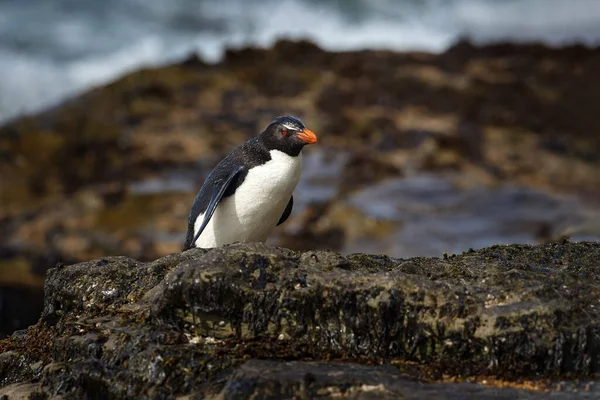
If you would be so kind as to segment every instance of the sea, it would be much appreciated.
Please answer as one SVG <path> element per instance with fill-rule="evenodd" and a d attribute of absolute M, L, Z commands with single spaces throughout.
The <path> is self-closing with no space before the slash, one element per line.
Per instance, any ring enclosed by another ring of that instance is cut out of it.
<path fill-rule="evenodd" d="M 416 50 L 442 52 L 462 37 L 479 44 L 507 41 L 522 43 L 537 42 L 553 46 L 576 44 L 595 46 L 600 45 L 600 0 L 0 0 L 0 123 L 23 114 L 35 112 L 141 67 L 158 66 L 177 61 L 195 53 L 208 62 L 218 62 L 226 49 L 251 45 L 268 46 L 280 38 L 310 39 L 326 50 L 385 49 L 400 51 Z"/>

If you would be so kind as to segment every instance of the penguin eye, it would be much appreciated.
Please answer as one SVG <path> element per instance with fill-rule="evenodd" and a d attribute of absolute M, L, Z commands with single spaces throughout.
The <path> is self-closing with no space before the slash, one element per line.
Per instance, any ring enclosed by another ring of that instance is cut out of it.
<path fill-rule="evenodd" d="M 283 136 L 286 136 L 287 135 L 287 131 L 286 130 L 282 130 L 282 132 L 281 132 Z"/>

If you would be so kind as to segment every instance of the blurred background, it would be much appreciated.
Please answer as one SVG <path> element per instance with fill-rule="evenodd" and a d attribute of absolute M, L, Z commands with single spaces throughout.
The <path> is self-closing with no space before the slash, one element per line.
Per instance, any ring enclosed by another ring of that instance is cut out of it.
<path fill-rule="evenodd" d="M 600 2 L 593 0 L 253 0 L 0 0 L 0 337 L 37 321 L 42 307 L 44 272 L 53 266 L 121 254 L 146 261 L 180 250 L 187 226 L 187 216 L 196 193 L 211 168 L 233 148 L 258 133 L 278 114 L 297 114 L 319 137 L 319 144 L 305 149 L 305 166 L 291 218 L 275 231 L 269 243 L 298 250 L 329 249 L 346 253 L 367 252 L 399 257 L 440 256 L 498 244 L 537 244 L 569 237 L 573 240 L 600 240 L 600 100 Z"/>
<path fill-rule="evenodd" d="M 252 45 L 269 46 L 281 37 L 310 39 L 323 48 L 331 51 L 365 49 L 415 50 L 442 52 L 462 37 L 481 44 L 504 40 L 519 43 L 535 41 L 555 46 L 575 43 L 595 45 L 600 41 L 600 4 L 595 0 L 274 0 L 110 0 L 101 2 L 89 0 L 0 0 L 0 120 L 55 103 L 63 98 L 86 90 L 93 85 L 103 84 L 141 66 L 161 65 L 178 60 L 195 51 L 206 61 L 215 62 L 221 59 L 225 48 Z"/>

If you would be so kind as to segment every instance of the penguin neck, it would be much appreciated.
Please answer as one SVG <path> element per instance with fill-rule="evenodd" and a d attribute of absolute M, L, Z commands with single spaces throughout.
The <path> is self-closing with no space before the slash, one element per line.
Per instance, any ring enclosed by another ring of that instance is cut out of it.
<path fill-rule="evenodd" d="M 270 152 L 274 150 L 278 151 L 292 157 L 297 157 L 301 152 L 304 146 L 298 145 L 290 142 L 284 141 L 279 141 L 273 140 L 268 136 L 258 136 L 259 140 L 262 145 Z"/>

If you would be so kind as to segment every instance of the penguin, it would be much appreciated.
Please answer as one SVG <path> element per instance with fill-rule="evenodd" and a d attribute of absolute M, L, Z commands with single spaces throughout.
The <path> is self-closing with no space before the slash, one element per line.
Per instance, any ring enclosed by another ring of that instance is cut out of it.
<path fill-rule="evenodd" d="M 212 248 L 236 242 L 264 242 L 273 229 L 287 220 L 293 208 L 293 192 L 300 178 L 302 166 L 302 151 L 305 145 L 317 143 L 317 136 L 298 118 L 286 115 L 277 117 L 257 136 L 250 139 L 235 149 L 214 168 L 205 181 L 194 200 L 188 220 L 188 228 L 183 250 L 196 247 L 203 248 Z"/>

